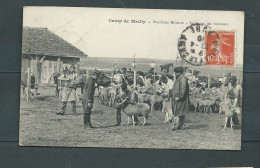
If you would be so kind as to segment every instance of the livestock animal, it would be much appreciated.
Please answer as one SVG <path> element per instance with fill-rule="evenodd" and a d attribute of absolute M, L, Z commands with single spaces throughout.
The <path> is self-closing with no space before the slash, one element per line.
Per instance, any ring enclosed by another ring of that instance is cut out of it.
<path fill-rule="evenodd" d="M 103 105 L 107 104 L 108 106 L 109 96 L 109 92 L 110 88 L 108 88 L 100 87 L 100 95 L 99 95 L 101 100 L 101 104 Z"/>
<path fill-rule="evenodd" d="M 222 110 L 225 114 L 225 117 L 224 130 L 226 129 L 228 122 L 229 118 L 230 120 L 230 126 L 232 130 L 234 125 L 233 118 L 233 117 L 235 113 L 239 114 L 240 113 L 240 109 L 237 107 L 233 107 L 232 103 L 230 99 L 224 99 L 220 104 L 220 106 Z"/>
<path fill-rule="evenodd" d="M 109 96 L 109 103 L 108 103 L 110 107 L 115 105 L 117 101 L 117 97 L 119 89 L 118 87 L 112 87 L 109 91 L 108 95 L 109 93 L 108 98 Z"/>
<path fill-rule="evenodd" d="M 152 110 L 154 110 L 154 107 L 156 104 L 159 105 L 159 111 L 163 111 L 162 110 L 163 97 L 160 95 L 152 95 L 150 99 L 151 109 Z"/>
<path fill-rule="evenodd" d="M 134 127 L 136 123 L 134 117 L 135 119 L 135 116 L 139 118 L 139 117 L 143 117 L 144 119 L 143 124 L 141 125 L 145 126 L 146 122 L 148 119 L 148 115 L 150 111 L 150 106 L 148 104 L 144 103 L 134 103 L 136 99 L 137 95 L 137 91 L 133 91 L 131 92 L 130 101 L 132 103 L 127 103 L 122 109 L 123 112 L 128 116 L 132 118 L 133 125 Z M 129 125 L 129 121 L 128 119 L 128 123 Z"/>
<path fill-rule="evenodd" d="M 173 63 L 167 63 L 169 64 L 160 65 L 161 70 L 161 72 L 164 68 L 168 74 L 169 72 L 169 67 L 173 67 Z"/>
<path fill-rule="evenodd" d="M 207 112 L 210 105 L 214 103 L 214 99 L 212 99 L 205 97 L 201 98 L 199 97 L 194 101 L 196 101 L 195 106 L 196 107 L 198 108 L 199 112 L 205 112 L 205 113 Z"/>
<path fill-rule="evenodd" d="M 134 83 L 134 75 L 132 74 L 130 74 L 126 76 L 126 80 L 127 80 L 129 85 L 133 85 Z M 144 86 L 145 84 L 142 78 L 138 75 L 136 75 L 136 84 L 140 86 Z"/>
<path fill-rule="evenodd" d="M 171 99 L 169 96 L 163 97 L 164 99 L 163 98 L 163 103 L 162 112 L 166 113 L 165 114 L 165 118 L 164 122 L 166 123 L 167 122 L 171 122 L 173 118 L 172 106 Z"/>
<path fill-rule="evenodd" d="M 111 77 L 106 76 L 105 74 L 101 74 L 98 78 L 97 82 L 98 86 L 100 86 L 107 87 L 111 85 Z"/>
<path fill-rule="evenodd" d="M 142 94 L 138 94 L 138 102 L 141 103 L 145 103 L 149 104 L 150 102 L 151 95 L 144 93 L 140 93 Z"/>

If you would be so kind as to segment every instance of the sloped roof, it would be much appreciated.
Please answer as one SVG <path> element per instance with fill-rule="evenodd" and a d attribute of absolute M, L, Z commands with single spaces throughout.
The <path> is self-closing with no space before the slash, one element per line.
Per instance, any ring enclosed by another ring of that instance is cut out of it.
<path fill-rule="evenodd" d="M 23 54 L 34 54 L 50 56 L 72 57 L 87 57 L 87 55 L 77 48 L 57 35 L 52 32 L 46 28 L 38 28 L 24 27 L 23 30 L 22 51 Z"/>

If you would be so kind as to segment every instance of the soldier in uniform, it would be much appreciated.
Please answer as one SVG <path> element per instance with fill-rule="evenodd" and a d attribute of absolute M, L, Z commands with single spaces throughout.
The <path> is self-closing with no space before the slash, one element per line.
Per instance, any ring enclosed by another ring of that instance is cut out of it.
<path fill-rule="evenodd" d="M 76 104 L 77 96 L 76 92 L 78 80 L 77 82 L 77 75 L 75 72 L 75 67 L 73 66 L 71 66 L 69 70 L 70 71 L 68 75 L 65 69 L 63 72 L 63 73 L 58 79 L 60 82 L 60 98 L 62 102 L 62 108 L 61 112 L 55 114 L 60 115 L 64 115 L 66 111 L 67 103 L 67 102 L 71 102 L 72 107 L 72 111 L 75 116 L 76 114 Z"/>
<path fill-rule="evenodd" d="M 80 100 L 81 98 L 83 108 L 84 118 L 84 122 L 85 128 L 93 128 L 93 127 L 91 123 L 91 112 L 93 105 L 94 101 L 95 85 L 97 82 L 97 80 L 101 73 L 99 71 L 95 70 L 90 76 L 87 80 L 85 84 L 84 93 L 82 94 Z"/>

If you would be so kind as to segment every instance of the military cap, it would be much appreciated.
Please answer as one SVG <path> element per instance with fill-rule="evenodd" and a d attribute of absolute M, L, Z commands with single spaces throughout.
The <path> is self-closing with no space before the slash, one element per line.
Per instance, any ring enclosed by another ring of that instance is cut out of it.
<path fill-rule="evenodd" d="M 175 69 L 174 67 L 174 72 L 176 72 L 179 73 L 177 72 L 183 73 L 184 72 L 184 68 L 182 67 L 176 67 Z"/>

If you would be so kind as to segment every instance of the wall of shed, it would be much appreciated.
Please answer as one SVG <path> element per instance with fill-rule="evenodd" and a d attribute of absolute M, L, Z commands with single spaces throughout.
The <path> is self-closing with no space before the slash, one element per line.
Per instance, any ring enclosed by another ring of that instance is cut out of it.
<path fill-rule="evenodd" d="M 27 72 L 28 68 L 30 68 L 33 73 L 36 77 L 36 82 L 39 82 L 37 83 L 42 84 L 53 83 L 53 78 L 51 81 L 50 78 L 54 73 L 61 71 L 59 72 L 62 72 L 62 68 L 68 65 L 70 65 L 75 64 L 78 68 L 80 60 L 79 58 L 67 57 L 63 57 L 45 56 L 46 57 L 41 61 L 43 62 L 39 62 L 44 56 L 42 55 L 37 55 L 37 57 L 36 59 L 36 55 L 31 55 L 25 54 L 27 55 L 22 55 L 22 63 L 21 70 L 22 74 Z"/>

